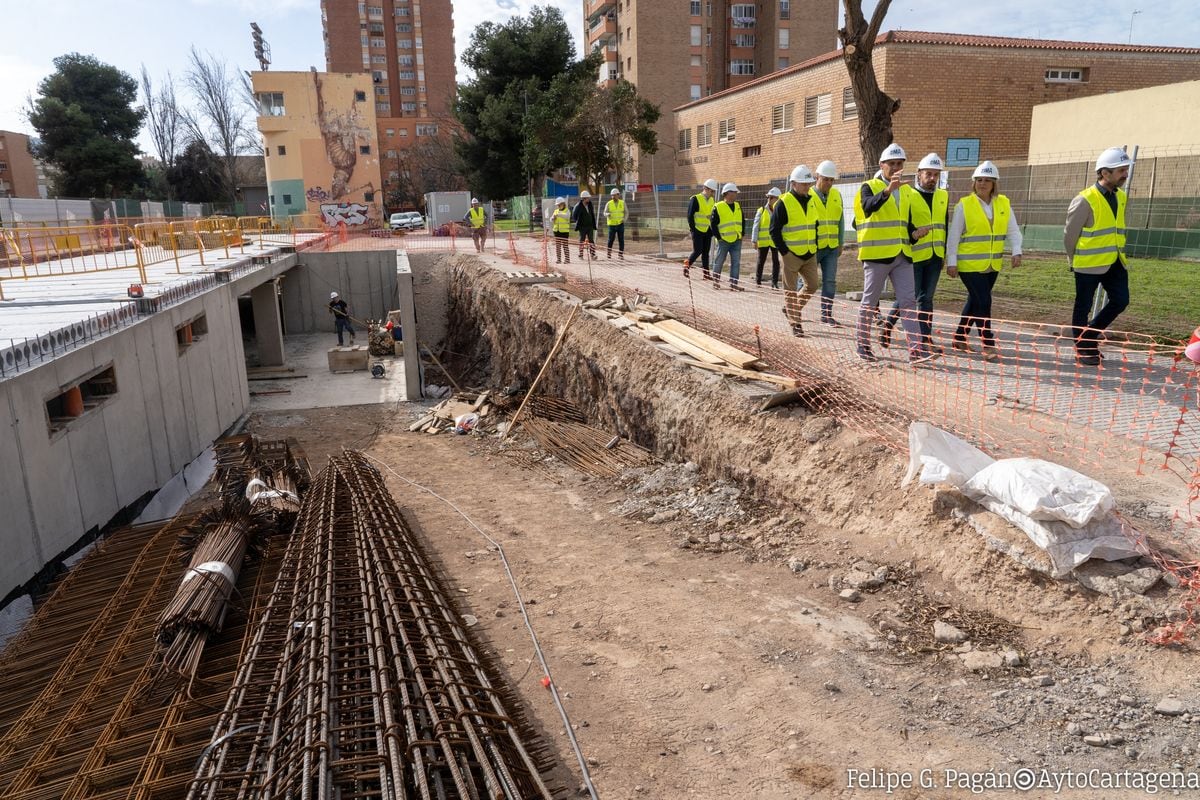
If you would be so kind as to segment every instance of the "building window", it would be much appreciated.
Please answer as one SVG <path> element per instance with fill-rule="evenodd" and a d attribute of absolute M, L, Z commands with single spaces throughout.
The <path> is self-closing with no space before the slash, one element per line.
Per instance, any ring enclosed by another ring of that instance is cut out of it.
<path fill-rule="evenodd" d="M 387 60 L 386 56 L 382 55 L 372 55 L 370 58 L 370 63 L 375 64 L 386 64 Z"/>
<path fill-rule="evenodd" d="M 377 113 L 384 114 L 388 114 L 391 110 L 390 101 L 382 101 L 376 103 Z"/>
<path fill-rule="evenodd" d="M 708 147 L 712 145 L 712 123 L 706 123 L 696 127 L 696 143 L 698 148 L 703 147 Z"/>
<path fill-rule="evenodd" d="M 364 194 L 364 201 L 369 203 L 374 201 L 375 197 L 375 191 L 365 191 Z"/>
<path fill-rule="evenodd" d="M 691 84 L 689 92 L 689 96 L 691 100 L 699 100 L 702 96 L 701 86 L 697 84 Z"/>
<path fill-rule="evenodd" d="M 282 194 L 282 200 L 283 204 L 289 206 L 292 204 L 292 194 Z"/>
<path fill-rule="evenodd" d="M 370 39 L 370 47 L 381 49 L 386 48 L 386 40 L 382 38 L 374 38 L 374 37 Z"/>
<path fill-rule="evenodd" d="M 777 59 L 777 70 L 781 70 L 786 68 L 790 65 L 790 61 L 789 57 L 784 56 Z"/>
<path fill-rule="evenodd" d="M 385 86 L 375 86 L 375 94 L 379 96 L 387 96 L 389 93 L 389 89 Z"/>
<path fill-rule="evenodd" d="M 386 157 L 390 159 L 394 159 L 397 155 L 397 151 L 394 149 L 390 149 L 386 151 Z"/>
<path fill-rule="evenodd" d="M 400 66 L 414 66 L 414 58 L 411 56 L 401 56 L 397 59 Z"/>
<path fill-rule="evenodd" d="M 284 95 L 280 92 L 267 92 L 257 94 L 260 116 L 285 116 Z"/>
<path fill-rule="evenodd" d="M 397 47 L 400 49 L 413 49 L 413 41 L 410 39 L 397 39 Z"/>
<path fill-rule="evenodd" d="M 712 47 L 712 36 L 711 29 L 708 29 L 705 34 L 704 41 L 704 47 Z"/>
<path fill-rule="evenodd" d="M 371 154 L 371 149 L 370 145 L 360 145 L 359 150 L 360 154 L 367 155 Z"/>
<path fill-rule="evenodd" d="M 435 136 L 438 132 L 438 125 L 416 125 L 416 136 Z"/>
<path fill-rule="evenodd" d="M 733 44 L 737 47 L 755 47 L 755 34 L 735 34 Z"/>
<path fill-rule="evenodd" d="M 45 402 L 49 435 L 53 435 L 64 429 L 75 419 L 83 416 L 99 407 L 118 392 L 114 367 L 110 364 L 73 383 Z"/>
<path fill-rule="evenodd" d="M 690 58 L 690 66 L 695 67 L 702 67 L 702 57 L 699 55 L 692 55 Z"/>
<path fill-rule="evenodd" d="M 735 118 L 727 118 L 729 119 L 719 120 L 718 125 L 718 143 L 727 143 L 735 141 Z"/>
<path fill-rule="evenodd" d="M 690 42 L 691 46 L 701 46 L 702 27 L 701 25 L 690 25 Z"/>
<path fill-rule="evenodd" d="M 399 130 L 399 137 L 405 138 L 409 136 L 409 132 L 407 128 L 403 128 Z"/>
<path fill-rule="evenodd" d="M 778 45 L 779 49 L 788 49 L 790 46 L 790 31 L 786 28 L 780 28 L 778 31 Z"/>
<path fill-rule="evenodd" d="M 398 23 L 395 27 L 397 33 L 410 33 L 413 29 L 411 24 L 407 23 Z"/>
<path fill-rule="evenodd" d="M 632 57 L 627 57 L 626 69 L 628 71 L 632 69 Z"/>
<path fill-rule="evenodd" d="M 689 9 L 690 16 L 700 16 L 702 12 L 702 5 L 701 0 L 690 0 Z"/>
<path fill-rule="evenodd" d="M 393 137 L 395 134 L 395 129 L 393 128 L 387 128 L 386 131 L 386 136 L 389 137 Z"/>
<path fill-rule="evenodd" d="M 383 71 L 372 71 L 372 79 L 374 83 L 381 83 L 385 80 L 385 76 Z"/>
<path fill-rule="evenodd" d="M 399 88 L 401 95 L 410 96 L 416 95 L 416 88 L 411 86 L 407 86 Z"/>
<path fill-rule="evenodd" d="M 369 18 L 382 18 L 383 14 L 383 10 L 382 7 L 368 7 L 367 11 Z"/>
<path fill-rule="evenodd" d="M 809 127 L 831 123 L 831 94 L 826 93 L 820 95 L 807 97 L 805 101 L 805 127 Z"/>
<path fill-rule="evenodd" d="M 858 115 L 856 103 L 852 87 L 846 87 L 843 91 L 843 120 L 857 119 Z"/>
<path fill-rule="evenodd" d="M 176 327 L 177 350 L 180 355 L 194 343 L 201 340 L 208 332 L 206 315 L 202 314 L 192 320 Z"/>
<path fill-rule="evenodd" d="M 678 149 L 681 151 L 690 150 L 692 145 L 692 132 L 690 127 L 679 131 L 679 145 Z"/>
<path fill-rule="evenodd" d="M 394 16 L 399 17 L 409 17 L 411 13 L 409 8 L 405 7 L 396 7 Z"/>
<path fill-rule="evenodd" d="M 1078 68 L 1050 68 L 1045 70 L 1045 82 L 1084 82 L 1085 78 L 1085 70 Z"/>
<path fill-rule="evenodd" d="M 365 91 L 356 90 L 354 93 L 354 98 L 356 102 L 361 102 L 366 100 L 366 95 Z"/>
<path fill-rule="evenodd" d="M 415 40 L 416 47 L 419 48 L 423 47 L 422 41 L 422 37 L 416 37 Z"/>
<path fill-rule="evenodd" d="M 401 108 L 402 112 L 416 112 L 416 102 L 401 102 Z M 402 129 L 401 134 L 402 136 L 407 135 L 406 131 Z"/>
<path fill-rule="evenodd" d="M 277 148 L 277 156 L 286 156 L 286 146 L 280 144 Z"/>
<path fill-rule="evenodd" d="M 789 102 L 784 104 L 778 105 L 772 107 L 772 133 L 780 133 L 793 130 L 794 124 L 794 102 Z"/>
<path fill-rule="evenodd" d="M 779 18 L 782 20 L 790 19 L 790 0 L 779 0 Z"/>
<path fill-rule="evenodd" d="M 761 145 L 755 145 L 742 148 L 742 158 L 761 156 Z"/>
<path fill-rule="evenodd" d="M 747 28 L 754 27 L 756 14 L 755 5 L 751 4 L 734 4 L 731 8 L 732 27 L 737 28 Z"/>
<path fill-rule="evenodd" d="M 384 32 L 384 28 L 382 23 L 372 23 L 369 27 L 369 33 L 374 34 L 382 35 Z"/>
<path fill-rule="evenodd" d="M 730 63 L 730 75 L 755 75 L 754 60 L 747 59 L 733 59 Z"/>
<path fill-rule="evenodd" d="M 399 73 L 399 78 L 402 80 L 415 80 L 416 76 L 415 71 L 411 70 L 401 70 Z"/>

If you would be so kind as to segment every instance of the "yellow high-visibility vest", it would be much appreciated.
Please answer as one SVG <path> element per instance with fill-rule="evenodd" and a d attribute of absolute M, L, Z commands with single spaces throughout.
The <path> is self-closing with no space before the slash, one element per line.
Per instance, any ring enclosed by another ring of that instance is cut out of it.
<path fill-rule="evenodd" d="M 1126 193 L 1120 189 L 1116 189 L 1117 211 L 1116 216 L 1101 192 L 1094 184 L 1080 193 L 1088 202 L 1092 211 L 1092 225 L 1082 229 L 1072 259 L 1072 269 L 1101 268 L 1111 266 L 1119 257 L 1123 263 L 1125 259 L 1124 251 L 1126 240 L 1125 223 Z"/>
<path fill-rule="evenodd" d="M 722 240 L 731 243 L 736 242 L 741 238 L 744 220 L 740 204 L 735 201 L 731 205 L 725 201 L 720 201 L 714 205 L 718 216 L 718 234 Z"/>
<path fill-rule="evenodd" d="M 552 232 L 557 233 L 569 233 L 570 229 L 570 212 L 565 209 L 556 209 L 553 214 L 552 223 Z"/>
<path fill-rule="evenodd" d="M 697 210 L 693 217 L 693 223 L 696 230 L 701 233 L 708 232 L 711 226 L 711 216 L 715 203 L 715 199 L 706 197 L 702 192 L 694 196 L 698 204 Z"/>
<path fill-rule="evenodd" d="M 1003 195 L 996 195 L 992 201 L 993 218 L 989 221 L 978 196 L 973 193 L 962 198 L 959 202 L 964 211 L 965 228 L 958 248 L 957 259 L 958 272 L 984 272 L 990 268 L 995 271 L 1000 271 L 1011 209 L 1009 199 Z"/>
<path fill-rule="evenodd" d="M 912 258 L 915 264 L 931 259 L 935 255 L 945 258 L 946 228 L 948 204 L 948 191 L 938 188 L 933 193 L 933 206 L 932 210 L 922 197 L 913 196 L 910 207 L 912 223 L 916 227 L 931 226 L 931 232 L 911 245 Z"/>
<path fill-rule="evenodd" d="M 486 217 L 485 209 L 481 207 L 475 208 L 474 207 L 469 210 L 469 220 L 472 228 L 481 228 L 485 227 Z"/>
<path fill-rule="evenodd" d="M 768 205 L 764 205 L 759 212 L 758 236 L 756 242 L 756 247 L 761 248 L 773 246 L 769 230 L 771 222 L 772 210 Z"/>
<path fill-rule="evenodd" d="M 809 195 L 810 199 L 806 210 L 791 190 L 782 195 L 781 200 L 787 212 L 787 221 L 782 230 L 782 238 L 789 251 L 801 257 L 807 257 L 814 254 L 817 248 L 817 228 L 819 220 L 816 206 L 813 202 L 811 192 Z"/>
<path fill-rule="evenodd" d="M 810 204 L 815 202 L 818 220 L 817 227 L 817 248 L 835 248 L 839 246 L 839 224 L 843 217 L 843 202 L 839 191 L 831 186 L 824 202 L 816 192 L 810 191 Z"/>
<path fill-rule="evenodd" d="M 890 260 L 901 254 L 910 255 L 909 236 L 907 228 L 911 186 L 901 185 L 897 204 L 896 196 L 889 196 L 886 202 L 868 219 L 861 205 L 861 192 L 855 194 L 854 206 L 857 236 L 859 248 L 858 256 L 861 261 L 875 261 Z M 876 194 L 883 192 L 889 184 L 880 178 L 874 178 L 864 183 Z"/>
<path fill-rule="evenodd" d="M 625 212 L 625 203 L 621 200 L 611 200 L 606 204 L 607 224 L 611 227 L 623 224 Z"/>

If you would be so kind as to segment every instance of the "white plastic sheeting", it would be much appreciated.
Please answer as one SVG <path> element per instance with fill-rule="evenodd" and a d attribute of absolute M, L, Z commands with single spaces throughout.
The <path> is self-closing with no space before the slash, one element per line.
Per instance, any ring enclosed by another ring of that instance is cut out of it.
<path fill-rule="evenodd" d="M 910 457 L 904 486 L 919 475 L 920 482 L 930 484 L 947 483 L 1025 532 L 1050 558 L 1055 576 L 1062 576 L 1089 559 L 1116 560 L 1140 555 L 1112 513 L 1115 503 L 1108 487 L 1067 467 L 1036 459 L 995 459 L 956 436 L 924 422 L 914 422 L 909 429 Z"/>
<path fill-rule="evenodd" d="M 216 464 L 213 448 L 209 446 L 180 472 L 174 476 L 157 492 L 134 522 L 139 523 L 171 518 L 181 509 L 188 499 L 201 489 L 214 472 Z"/>

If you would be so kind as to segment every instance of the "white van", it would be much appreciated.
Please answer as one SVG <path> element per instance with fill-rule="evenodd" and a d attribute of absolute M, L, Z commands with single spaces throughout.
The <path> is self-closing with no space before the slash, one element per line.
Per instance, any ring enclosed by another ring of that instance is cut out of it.
<path fill-rule="evenodd" d="M 400 212 L 392 214 L 389 219 L 389 227 L 394 230 L 416 230 L 424 228 L 424 218 L 419 212 L 412 211 L 408 212 Z"/>

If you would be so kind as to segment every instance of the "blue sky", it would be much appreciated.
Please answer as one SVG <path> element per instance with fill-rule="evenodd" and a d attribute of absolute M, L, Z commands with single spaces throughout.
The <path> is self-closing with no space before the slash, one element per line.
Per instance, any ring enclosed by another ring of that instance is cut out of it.
<path fill-rule="evenodd" d="M 273 49 L 274 70 L 306 70 L 311 66 L 324 69 L 318 0 L 175 0 L 171 4 L 148 0 L 51 0 L 39 3 L 16 0 L 3 0 L 6 29 L 0 62 L 0 128 L 33 133 L 23 114 L 27 96 L 35 93 L 38 82 L 53 70 L 52 59 L 59 54 L 75 51 L 91 54 L 137 77 L 143 62 L 156 80 L 169 71 L 177 76 L 183 73 L 188 50 L 193 44 L 243 69 L 254 68 L 248 23 L 258 21 Z M 1011 0 L 1005 3 L 964 3 L 959 0 L 894 0 L 885 27 L 994 35 L 1125 43 L 1129 37 L 1131 15 L 1134 11 L 1133 43 L 1197 47 L 1200 42 L 1200 19 L 1194 0 L 1095 0 L 1090 4 L 1052 0 Z M 487 20 L 502 22 L 515 14 L 527 14 L 534 5 L 555 5 L 563 10 L 579 48 L 583 0 L 534 3 L 529 0 L 464 0 L 455 4 L 455 40 L 460 55 L 476 25 Z"/>

